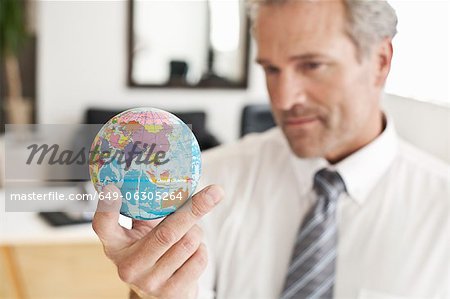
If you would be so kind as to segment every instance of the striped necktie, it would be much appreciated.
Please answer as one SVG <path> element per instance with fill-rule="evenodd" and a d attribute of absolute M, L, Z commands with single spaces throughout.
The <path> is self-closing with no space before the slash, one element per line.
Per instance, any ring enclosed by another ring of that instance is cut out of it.
<path fill-rule="evenodd" d="M 301 298 L 301 299 L 332 298 L 335 278 L 335 267 L 337 243 L 337 233 L 336 212 L 337 200 L 341 193 L 346 191 L 345 184 L 338 172 L 322 169 L 314 175 L 314 188 L 318 199 L 316 203 L 306 216 L 298 233 L 291 262 L 289 266 L 284 288 L 281 297 L 282 299 Z"/>

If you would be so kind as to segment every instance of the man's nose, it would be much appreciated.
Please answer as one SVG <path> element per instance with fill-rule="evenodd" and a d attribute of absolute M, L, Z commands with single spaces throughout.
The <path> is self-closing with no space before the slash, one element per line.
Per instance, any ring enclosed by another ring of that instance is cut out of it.
<path fill-rule="evenodd" d="M 302 79 L 287 73 L 285 74 L 281 74 L 277 83 L 273 96 L 272 103 L 275 108 L 282 110 L 289 110 L 295 105 L 304 103 L 306 99 L 303 80 Z"/>

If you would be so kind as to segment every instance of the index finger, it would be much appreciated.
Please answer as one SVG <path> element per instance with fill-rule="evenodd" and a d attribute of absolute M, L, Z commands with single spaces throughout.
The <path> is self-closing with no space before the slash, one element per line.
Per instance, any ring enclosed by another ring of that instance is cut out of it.
<path fill-rule="evenodd" d="M 220 186 L 214 185 L 210 185 L 193 196 L 191 200 L 174 213 L 168 216 L 157 226 L 151 231 L 147 238 L 141 240 L 147 244 L 157 256 L 161 256 L 169 248 L 183 237 L 196 223 L 202 217 L 213 209 L 220 201 L 224 195 L 224 191 Z"/>

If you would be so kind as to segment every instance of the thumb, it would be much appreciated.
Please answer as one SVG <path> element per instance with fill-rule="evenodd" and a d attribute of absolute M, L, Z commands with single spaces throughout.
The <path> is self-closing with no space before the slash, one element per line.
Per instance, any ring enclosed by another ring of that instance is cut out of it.
<path fill-rule="evenodd" d="M 114 185 L 110 184 L 103 188 L 103 191 L 99 193 L 99 198 L 96 212 L 95 212 L 92 223 L 92 227 L 99 237 L 104 243 L 109 241 L 117 237 L 117 233 L 122 229 L 118 222 L 119 218 L 119 213 L 122 203 L 120 190 Z"/>

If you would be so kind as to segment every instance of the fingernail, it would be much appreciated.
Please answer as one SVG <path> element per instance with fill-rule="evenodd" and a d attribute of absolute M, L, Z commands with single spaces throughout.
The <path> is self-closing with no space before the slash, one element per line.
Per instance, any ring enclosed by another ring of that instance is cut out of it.
<path fill-rule="evenodd" d="M 211 202 L 214 205 L 218 203 L 224 195 L 224 193 L 223 189 L 219 186 L 218 186 L 215 185 L 208 188 L 205 194 L 207 198 L 207 200 Z"/>

